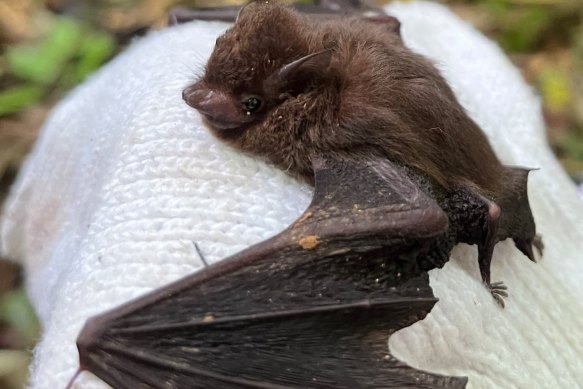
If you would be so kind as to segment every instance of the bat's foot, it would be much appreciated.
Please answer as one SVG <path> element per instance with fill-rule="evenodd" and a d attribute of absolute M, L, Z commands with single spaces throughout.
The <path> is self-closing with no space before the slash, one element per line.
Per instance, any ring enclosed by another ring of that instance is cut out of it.
<path fill-rule="evenodd" d="M 496 302 L 501 308 L 505 308 L 505 303 L 504 298 L 508 297 L 507 286 L 501 281 L 499 282 L 487 283 L 485 284 L 492 296 Z"/>

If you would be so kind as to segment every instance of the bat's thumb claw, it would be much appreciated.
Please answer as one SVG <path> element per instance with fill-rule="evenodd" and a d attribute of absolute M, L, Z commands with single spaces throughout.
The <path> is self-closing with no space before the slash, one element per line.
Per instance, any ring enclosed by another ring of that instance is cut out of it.
<path fill-rule="evenodd" d="M 536 248 L 540 256 L 542 256 L 542 252 L 544 248 L 541 238 L 537 235 L 534 239 L 514 239 L 516 247 L 526 256 L 533 262 L 535 263 L 537 262 L 534 254 L 533 247 Z"/>
<path fill-rule="evenodd" d="M 544 247 L 545 247 L 541 237 L 542 236 L 537 234 L 533 240 L 532 245 L 536 248 L 538 252 L 540 257 L 544 256 L 543 255 Z"/>

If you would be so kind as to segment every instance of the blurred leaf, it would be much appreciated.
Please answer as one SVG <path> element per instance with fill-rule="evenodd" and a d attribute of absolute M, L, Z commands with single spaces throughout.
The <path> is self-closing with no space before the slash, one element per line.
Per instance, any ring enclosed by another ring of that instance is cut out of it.
<path fill-rule="evenodd" d="M 573 52 L 576 59 L 578 63 L 578 65 L 583 67 L 583 23 L 580 24 L 573 35 L 574 37 Z"/>
<path fill-rule="evenodd" d="M 548 5 L 557 6 L 562 4 L 564 0 L 509 0 L 512 4 L 519 5 L 527 6 L 530 5 Z"/>
<path fill-rule="evenodd" d="M 583 160 L 564 159 L 560 159 L 561 163 L 569 175 L 573 177 L 578 179 L 579 182 L 583 182 Z"/>
<path fill-rule="evenodd" d="M 57 18 L 48 36 L 41 42 L 32 46 L 19 45 L 8 49 L 6 56 L 9 72 L 21 78 L 38 84 L 47 85 L 55 81 L 60 74 L 64 63 L 70 60 L 77 50 L 82 35 L 80 26 L 75 22 L 71 20 L 63 18 Z"/>
<path fill-rule="evenodd" d="M 507 15 L 507 21 L 499 39 L 502 46 L 507 50 L 511 52 L 522 52 L 532 50 L 542 34 L 552 21 L 549 11 L 542 7 L 529 7 L 518 12 L 509 12 Z"/>
<path fill-rule="evenodd" d="M 24 86 L 17 86 L 0 92 L 0 116 L 18 112 L 25 108 L 35 104 L 43 97 L 44 93 L 43 88 L 39 86 L 26 85 Z"/>
<path fill-rule="evenodd" d="M 3 377 L 9 374 L 16 369 L 20 367 L 24 363 L 25 365 L 28 361 L 28 356 L 25 352 L 13 350 L 0 350 L 0 377 Z"/>
<path fill-rule="evenodd" d="M 11 291 L 4 295 L 0 301 L 0 319 L 7 323 L 19 333 L 25 340 L 31 344 L 35 341 L 38 335 L 39 331 L 37 320 L 32 308 L 29 303 L 22 288 Z"/>
<path fill-rule="evenodd" d="M 495 15 L 501 15 L 508 11 L 509 5 L 508 1 L 504 0 L 484 0 L 483 4 L 484 8 Z"/>
<path fill-rule="evenodd" d="M 561 146 L 564 150 L 566 154 L 569 158 L 574 160 L 583 161 L 583 137 L 576 136 L 578 134 L 569 133 L 569 134 L 562 143 Z"/>
<path fill-rule="evenodd" d="M 90 74 L 96 70 L 112 55 L 115 49 L 115 43 L 110 36 L 103 34 L 93 33 L 84 38 L 79 49 L 79 60 L 75 67 L 74 74 L 75 82 L 77 83 L 82 81 Z"/>
<path fill-rule="evenodd" d="M 0 350 L 0 380 L 1 378 L 0 385 L 3 389 L 16 388 L 23 388 L 26 384 L 28 370 L 27 366 L 30 361 L 30 355 L 24 351 L 8 350 Z M 2 386 L 2 384 L 6 385 L 7 387 Z"/>
<path fill-rule="evenodd" d="M 539 79 L 539 88 L 545 103 L 549 109 L 556 111 L 566 111 L 571 101 L 571 94 L 570 81 L 567 75 L 555 69 L 547 69 L 540 74 Z"/>

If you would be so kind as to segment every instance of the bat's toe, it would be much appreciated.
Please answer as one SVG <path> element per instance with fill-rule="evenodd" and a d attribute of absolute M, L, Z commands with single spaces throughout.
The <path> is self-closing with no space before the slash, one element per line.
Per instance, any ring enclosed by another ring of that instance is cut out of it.
<path fill-rule="evenodd" d="M 496 302 L 501 308 L 505 308 L 505 302 L 504 298 L 508 297 L 507 287 L 501 280 L 500 282 L 496 282 L 488 284 L 485 284 L 487 288 Z"/>

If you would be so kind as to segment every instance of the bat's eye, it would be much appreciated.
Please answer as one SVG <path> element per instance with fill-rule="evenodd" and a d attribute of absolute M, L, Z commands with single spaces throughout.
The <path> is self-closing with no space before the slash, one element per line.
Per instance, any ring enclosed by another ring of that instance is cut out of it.
<path fill-rule="evenodd" d="M 253 96 L 247 96 L 242 102 L 242 106 L 244 110 L 248 113 L 256 112 L 260 110 L 261 109 L 263 104 L 261 99 L 257 96 L 251 95 Z"/>

